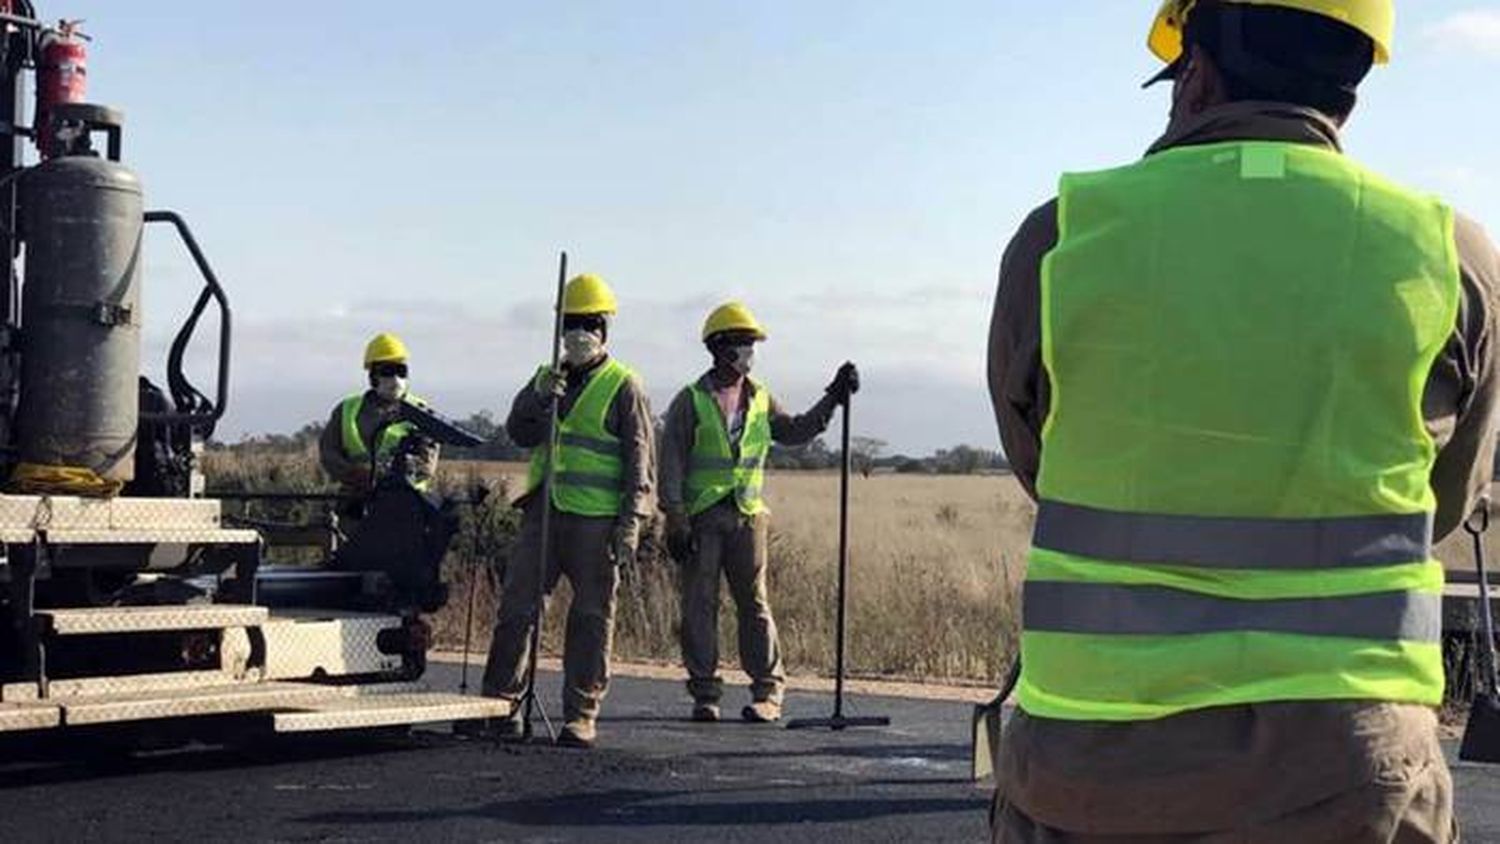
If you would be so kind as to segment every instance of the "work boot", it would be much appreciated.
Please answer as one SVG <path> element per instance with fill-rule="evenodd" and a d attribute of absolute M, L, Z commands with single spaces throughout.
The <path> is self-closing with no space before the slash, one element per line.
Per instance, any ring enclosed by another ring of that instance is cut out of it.
<path fill-rule="evenodd" d="M 720 708 L 716 703 L 706 702 L 699 702 L 694 704 L 691 716 L 691 720 L 695 722 L 705 723 L 716 722 L 720 720 Z"/>
<path fill-rule="evenodd" d="M 597 732 L 595 721 L 591 719 L 575 719 L 567 722 L 559 732 L 556 742 L 559 746 L 580 749 L 592 749 L 597 741 Z"/>
<path fill-rule="evenodd" d="M 744 721 L 755 723 L 770 723 L 778 721 L 781 717 L 781 705 L 771 701 L 756 701 L 744 707 L 741 714 Z"/>

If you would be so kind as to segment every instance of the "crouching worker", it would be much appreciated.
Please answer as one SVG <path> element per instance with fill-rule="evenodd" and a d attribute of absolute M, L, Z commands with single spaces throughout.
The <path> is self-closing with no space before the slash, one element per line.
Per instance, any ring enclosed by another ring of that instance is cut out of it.
<path fill-rule="evenodd" d="M 537 596 L 551 592 L 561 574 L 568 577 L 573 595 L 567 619 L 564 648 L 563 723 L 558 744 L 587 748 L 596 744 L 596 721 L 608 685 L 618 567 L 634 558 L 641 528 L 654 508 L 654 428 L 646 392 L 638 376 L 606 352 L 611 318 L 618 310 L 613 293 L 598 276 L 582 275 L 567 283 L 564 296 L 564 353 L 561 373 L 544 366 L 516 395 L 505 427 L 515 444 L 533 449 L 526 494 L 516 503 L 523 511 L 521 531 L 504 577 L 501 601 L 483 682 L 484 694 L 518 704 L 511 717 L 498 723 L 501 737 L 519 736 L 523 729 L 520 703 L 525 692 Z M 540 565 L 542 502 L 538 493 L 548 464 L 549 399 L 558 396 L 559 432 L 551 493 L 550 558 Z"/>
<path fill-rule="evenodd" d="M 682 564 L 682 649 L 695 721 L 718 721 L 723 682 L 718 672 L 718 617 L 721 570 L 736 606 L 741 667 L 751 678 L 751 701 L 741 712 L 745 721 L 772 722 L 780 718 L 784 687 L 783 667 L 767 590 L 768 510 L 762 497 L 766 461 L 772 442 L 791 446 L 807 443 L 825 430 L 836 407 L 858 388 L 858 372 L 850 362 L 841 366 L 823 398 L 802 416 L 787 415 L 762 382 L 749 377 L 756 344 L 767 339 L 766 330 L 743 304 L 731 302 L 711 312 L 701 334 L 713 361 L 711 370 L 676 395 L 666 415 L 661 462 L 661 501 L 666 518 L 669 552 Z"/>
<path fill-rule="evenodd" d="M 364 355 L 368 386 L 365 391 L 351 395 L 335 405 L 319 439 L 319 460 L 324 471 L 340 484 L 342 493 L 349 499 L 340 507 L 339 514 L 344 532 L 351 535 L 363 514 L 364 503 L 405 439 L 415 430 L 411 423 L 396 421 L 403 402 L 426 408 L 426 401 L 409 393 L 409 352 L 403 341 L 394 334 L 380 333 L 367 344 Z M 438 454 L 436 445 L 428 445 L 408 463 L 414 486 L 425 490 L 436 472 Z"/>

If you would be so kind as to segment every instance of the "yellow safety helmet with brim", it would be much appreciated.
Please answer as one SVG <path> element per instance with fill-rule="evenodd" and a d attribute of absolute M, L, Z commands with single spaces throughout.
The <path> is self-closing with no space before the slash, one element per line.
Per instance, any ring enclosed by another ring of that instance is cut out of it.
<path fill-rule="evenodd" d="M 1371 38 L 1375 46 L 1375 63 L 1387 64 L 1392 54 L 1395 30 L 1395 0 L 1219 0 L 1227 4 L 1273 6 L 1320 15 L 1348 25 Z M 1148 38 L 1148 46 L 1153 54 L 1170 65 L 1179 59 L 1183 52 L 1183 31 L 1187 16 L 1198 0 L 1165 0 L 1158 11 Z"/>
<path fill-rule="evenodd" d="M 593 274 L 582 274 L 571 279 L 565 287 L 563 301 L 564 314 L 574 316 L 601 315 L 611 315 L 616 313 L 618 307 L 616 298 L 612 291 L 602 278 Z"/>
<path fill-rule="evenodd" d="M 396 363 L 403 364 L 408 362 L 409 356 L 408 348 L 400 338 L 394 334 L 382 332 L 371 339 L 366 347 L 364 355 L 364 368 L 368 370 L 378 364 L 385 363 Z"/>
<path fill-rule="evenodd" d="M 702 339 L 706 341 L 716 334 L 732 331 L 751 333 L 757 341 L 764 341 L 769 336 L 763 325 L 759 322 L 747 306 L 740 302 L 732 301 L 718 307 L 710 313 L 703 326 Z"/>

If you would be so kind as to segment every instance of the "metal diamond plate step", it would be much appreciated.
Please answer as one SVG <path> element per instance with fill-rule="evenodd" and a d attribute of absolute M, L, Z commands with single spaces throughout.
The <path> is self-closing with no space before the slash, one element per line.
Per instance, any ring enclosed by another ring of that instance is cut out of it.
<path fill-rule="evenodd" d="M 124 543 L 157 544 L 250 544 L 259 540 L 256 531 L 224 529 L 221 501 L 206 499 L 153 499 L 131 498 L 93 499 L 65 496 L 34 496 L 0 495 L 0 541 L 8 543 L 30 543 L 40 531 L 46 531 L 48 541 L 57 544 L 101 544 Z"/>
<path fill-rule="evenodd" d="M 60 708 L 55 705 L 41 704 L 7 703 L 0 705 L 0 732 L 20 731 L 53 728 L 59 725 L 61 718 Z"/>
<path fill-rule="evenodd" d="M 258 676 L 250 675 L 235 677 L 223 671 L 182 671 L 157 674 L 102 676 L 84 678 L 52 680 L 48 684 L 47 699 L 53 703 L 65 698 L 97 697 L 102 695 L 173 691 L 186 689 L 250 684 L 261 681 Z M 9 703 L 20 702 L 35 702 L 41 700 L 39 684 L 33 682 L 0 685 L 0 701 Z"/>
<path fill-rule="evenodd" d="M 51 628 L 56 635 L 91 635 L 98 634 L 210 629 L 257 626 L 266 622 L 269 616 L 268 610 L 260 606 L 216 604 L 158 607 L 119 607 L 38 610 L 37 615 L 49 620 Z"/>
<path fill-rule="evenodd" d="M 273 715 L 274 731 L 284 733 L 365 728 L 483 718 L 501 718 L 510 715 L 512 707 L 510 701 L 442 693 L 419 694 L 378 694 L 351 698 L 320 705 L 307 711 L 279 712 Z"/>
<path fill-rule="evenodd" d="M 306 708 L 327 701 L 335 701 L 342 698 L 339 688 L 322 685 L 287 683 L 265 683 L 260 685 L 213 687 L 184 690 L 169 690 L 71 699 L 61 702 L 64 723 L 71 725 L 110 723 L 165 718 Z"/>

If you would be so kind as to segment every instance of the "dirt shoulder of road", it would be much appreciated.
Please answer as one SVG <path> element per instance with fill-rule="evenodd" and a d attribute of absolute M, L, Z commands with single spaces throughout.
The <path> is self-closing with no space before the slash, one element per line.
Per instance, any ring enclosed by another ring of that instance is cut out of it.
<path fill-rule="evenodd" d="M 892 678 L 859 677 L 846 679 L 845 690 L 851 694 L 879 696 L 909 699 L 969 703 L 989 703 L 999 690 L 977 684 L 939 684 Z M 612 675 L 657 680 L 685 681 L 685 674 L 680 666 L 668 663 L 614 661 L 611 665 Z M 792 691 L 833 693 L 835 680 L 827 677 L 808 676 L 792 676 L 787 678 L 787 688 Z M 429 653 L 429 660 L 449 664 L 461 664 L 464 658 L 460 652 L 442 650 Z M 732 670 L 723 672 L 726 686 L 747 686 L 750 678 L 741 671 Z M 471 677 L 476 681 L 483 669 L 485 653 L 470 654 Z M 561 670 L 561 660 L 545 656 L 540 664 L 547 670 Z"/>

